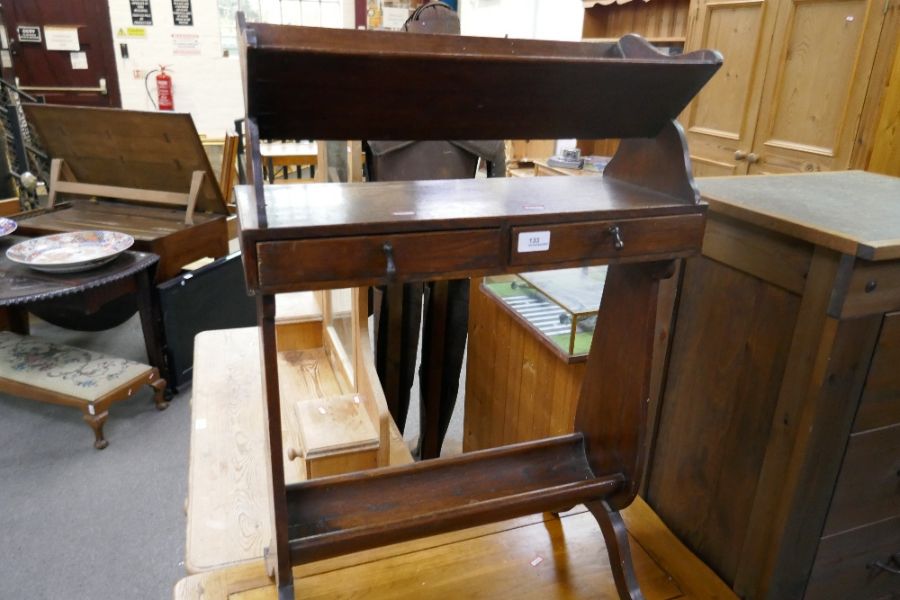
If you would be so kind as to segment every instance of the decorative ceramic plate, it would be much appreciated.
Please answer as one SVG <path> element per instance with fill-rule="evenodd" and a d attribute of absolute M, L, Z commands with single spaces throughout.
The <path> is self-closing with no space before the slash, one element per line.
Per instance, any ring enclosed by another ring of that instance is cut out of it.
<path fill-rule="evenodd" d="M 11 233 L 17 229 L 17 223 L 11 219 L 0 217 L 0 237 L 7 235 Z"/>
<path fill-rule="evenodd" d="M 109 231 L 76 231 L 45 236 L 26 240 L 9 248 L 6 253 L 8 259 L 12 261 L 40 271 L 59 273 L 75 272 L 96 268 L 112 260 L 133 245 L 134 241 L 133 237 L 124 233 Z"/>

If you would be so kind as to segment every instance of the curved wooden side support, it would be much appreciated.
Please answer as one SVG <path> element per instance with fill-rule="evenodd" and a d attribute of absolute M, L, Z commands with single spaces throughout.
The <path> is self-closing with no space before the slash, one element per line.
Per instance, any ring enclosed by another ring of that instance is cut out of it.
<path fill-rule="evenodd" d="M 667 123 L 655 138 L 633 138 L 621 140 L 617 151 L 604 171 L 604 177 L 632 184 L 677 198 L 689 204 L 698 204 L 700 200 L 700 193 L 693 180 L 691 162 L 683 129 L 677 121 L 672 120 Z"/>
<path fill-rule="evenodd" d="M 650 263 L 610 265 L 608 272 L 576 414 L 575 431 L 583 434 L 590 466 L 594 474 L 623 473 L 626 480 L 621 490 L 607 500 L 614 511 L 629 505 L 637 493 L 646 461 L 646 426 L 657 307 L 659 280 L 670 277 L 674 272 L 674 261 Z"/>
<path fill-rule="evenodd" d="M 695 61 L 722 64 L 723 60 L 721 53 L 715 50 L 703 49 L 673 56 L 661 51 L 641 36 L 633 33 L 622 36 L 617 43 L 620 54 L 623 58 L 644 58 L 691 62 Z"/>
<path fill-rule="evenodd" d="M 584 503 L 600 526 L 605 542 L 616 587 L 620 597 L 624 600 L 644 600 L 644 596 L 640 589 L 634 570 L 627 533 L 624 521 L 618 511 L 613 511 L 605 501 L 593 501 Z"/>

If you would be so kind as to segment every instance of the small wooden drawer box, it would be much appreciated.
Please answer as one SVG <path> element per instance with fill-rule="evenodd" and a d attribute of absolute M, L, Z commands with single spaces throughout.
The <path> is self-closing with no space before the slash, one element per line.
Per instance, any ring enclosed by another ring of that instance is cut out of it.
<path fill-rule="evenodd" d="M 665 240 L 668 248 L 680 245 L 685 252 L 689 252 L 703 241 L 704 215 L 687 215 L 661 218 L 580 222 L 556 224 L 542 227 L 512 227 L 510 264 L 517 266 L 544 264 L 551 262 L 565 264 L 574 261 L 587 262 L 591 259 L 637 256 L 646 255 L 661 240 Z"/>
<path fill-rule="evenodd" d="M 258 263 L 260 286 L 266 289 L 328 287 L 337 288 L 346 286 L 352 281 L 369 285 L 387 282 L 398 269 L 424 279 L 439 275 L 456 274 L 461 276 L 484 270 L 492 270 L 502 263 L 500 229 L 489 228 L 465 231 L 413 233 L 396 235 L 376 235 L 259 243 L 258 248 Z M 301 267 L 295 256 L 305 256 Z M 333 257 L 343 257 L 343 261 L 335 261 Z"/>

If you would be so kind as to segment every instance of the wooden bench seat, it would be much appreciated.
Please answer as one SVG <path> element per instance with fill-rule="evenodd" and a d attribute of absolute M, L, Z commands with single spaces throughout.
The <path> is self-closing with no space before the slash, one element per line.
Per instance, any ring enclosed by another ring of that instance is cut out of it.
<path fill-rule="evenodd" d="M 25 336 L 7 331 L 0 331 L 0 389 L 15 395 L 40 401 L 76 407 L 82 410 L 84 420 L 95 433 L 95 448 L 102 449 L 108 445 L 102 430 L 111 404 L 131 397 L 137 389 L 144 385 L 154 387 L 156 407 L 161 410 L 169 406 L 164 397 L 166 381 L 161 378 L 157 369 L 144 364 L 50 341 L 34 336 Z"/>

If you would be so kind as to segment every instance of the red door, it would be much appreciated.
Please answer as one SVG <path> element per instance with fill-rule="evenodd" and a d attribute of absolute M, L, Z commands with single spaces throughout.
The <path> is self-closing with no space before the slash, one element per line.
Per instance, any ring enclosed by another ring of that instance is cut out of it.
<path fill-rule="evenodd" d="M 3 76 L 9 81 L 17 80 L 20 88 L 31 95 L 43 96 L 48 103 L 115 107 L 121 106 L 108 4 L 107 0 L 3 0 L 0 9 L 9 44 L 9 58 L 12 62 L 12 68 L 8 69 L 8 61 L 4 61 Z"/>

